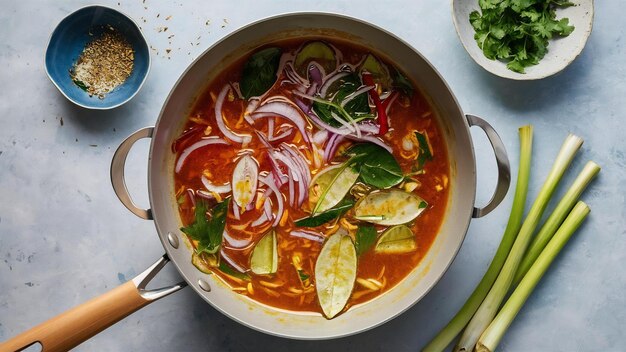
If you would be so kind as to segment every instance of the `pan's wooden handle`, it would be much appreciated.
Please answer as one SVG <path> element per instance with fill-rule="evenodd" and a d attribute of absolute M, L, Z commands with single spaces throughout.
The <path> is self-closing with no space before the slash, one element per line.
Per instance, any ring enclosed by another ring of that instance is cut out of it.
<path fill-rule="evenodd" d="M 18 351 L 36 342 L 41 343 L 43 351 L 66 351 L 71 349 L 149 303 L 151 302 L 142 297 L 132 281 L 130 281 L 102 295 L 69 310 L 1 344 L 0 351 Z"/>
<path fill-rule="evenodd" d="M 154 290 L 146 290 L 145 288 L 148 283 L 169 260 L 167 256 L 163 256 L 156 263 L 132 280 L 102 295 L 69 310 L 47 321 L 0 344 L 0 352 L 18 351 L 38 342 L 42 345 L 42 351 L 47 352 L 66 351 L 71 349 L 144 306 L 154 301 L 173 293 L 186 286 L 185 281 L 172 286 Z"/>

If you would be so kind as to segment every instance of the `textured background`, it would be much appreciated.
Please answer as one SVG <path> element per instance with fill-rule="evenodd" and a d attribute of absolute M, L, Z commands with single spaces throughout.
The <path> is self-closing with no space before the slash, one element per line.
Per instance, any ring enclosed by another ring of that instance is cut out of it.
<path fill-rule="evenodd" d="M 295 10 L 320 10 L 342 13 L 364 19 L 395 33 L 423 53 L 448 81 L 465 111 L 485 117 L 501 133 L 509 152 L 515 175 L 518 156 L 517 127 L 530 122 L 536 126 L 530 200 L 535 196 L 567 132 L 583 135 L 585 143 L 564 183 L 568 185 L 587 160 L 594 159 L 604 168 L 600 176 L 583 196 L 593 211 L 539 285 L 500 345 L 504 351 L 623 351 L 625 347 L 626 305 L 626 217 L 625 198 L 626 144 L 621 126 L 625 113 L 626 79 L 622 7 L 619 1 L 597 1 L 594 30 L 582 55 L 560 75 L 537 82 L 514 82 L 493 77 L 471 61 L 458 40 L 452 24 L 449 1 L 286 1 L 210 2 L 102 1 L 132 16 L 142 27 L 152 50 L 153 66 L 143 90 L 129 103 L 109 112 L 86 111 L 67 102 L 47 79 L 43 67 L 44 51 L 51 31 L 65 15 L 87 4 L 79 1 L 2 1 L 0 41 L 0 318 L 0 341 L 5 339 L 71 307 L 120 284 L 146 268 L 163 253 L 152 222 L 140 220 L 128 212 L 116 198 L 109 183 L 109 164 L 116 146 L 135 129 L 154 124 L 167 93 L 186 66 L 208 46 L 248 22 L 271 15 Z M 264 335 L 239 325 L 214 310 L 189 288 L 138 312 L 80 346 L 80 351 L 114 351 L 118 350 L 305 351 L 416 351 L 454 314 L 482 276 L 496 248 L 505 225 L 512 198 L 512 191 L 503 205 L 486 218 L 473 221 L 464 245 L 451 268 L 428 296 L 400 317 L 374 330 L 348 338 L 321 342 L 292 341 Z M 484 135 L 474 130 L 478 162 L 478 203 L 485 203 L 495 184 L 495 163 Z M 148 141 L 143 141 L 132 150 L 126 170 L 132 193 L 140 204 L 147 205 L 146 173 Z M 173 282 L 178 276 L 170 270 L 162 280 Z"/>

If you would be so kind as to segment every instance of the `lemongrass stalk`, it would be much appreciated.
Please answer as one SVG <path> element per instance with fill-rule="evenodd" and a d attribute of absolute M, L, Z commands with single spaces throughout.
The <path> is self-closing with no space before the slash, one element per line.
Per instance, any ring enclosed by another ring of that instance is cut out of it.
<path fill-rule="evenodd" d="M 546 221 L 529 246 L 521 262 L 514 278 L 512 287 L 517 286 L 559 227 L 573 207 L 580 196 L 592 179 L 598 174 L 601 169 L 599 165 L 593 161 L 589 161 L 582 170 L 566 193 L 562 198 L 550 216 Z"/>
<path fill-rule="evenodd" d="M 491 352 L 495 350 L 506 331 L 552 262 L 572 235 L 579 227 L 591 210 L 584 202 L 579 201 L 574 207 L 553 237 L 545 247 L 500 311 L 479 339 L 477 347 L 477 352 Z"/>
<path fill-rule="evenodd" d="M 570 164 L 584 140 L 570 133 L 563 144 L 550 172 L 521 227 L 520 231 L 494 284 L 465 329 L 454 351 L 473 351 L 480 336 L 494 317 L 511 285 L 515 273 L 531 239 L 531 235 L 535 230 L 548 203 L 565 171 Z"/>
<path fill-rule="evenodd" d="M 533 129 L 532 125 L 519 127 L 520 145 L 520 156 L 516 187 L 513 203 L 506 228 L 494 257 L 482 279 L 464 305 L 447 325 L 423 348 L 422 352 L 439 352 L 445 349 L 467 324 L 489 291 L 499 272 L 507 256 L 520 229 L 526 201 L 531 162 Z"/>

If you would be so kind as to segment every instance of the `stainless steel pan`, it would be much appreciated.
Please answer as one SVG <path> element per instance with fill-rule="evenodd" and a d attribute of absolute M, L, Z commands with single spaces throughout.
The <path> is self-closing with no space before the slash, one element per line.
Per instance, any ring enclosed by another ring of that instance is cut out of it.
<path fill-rule="evenodd" d="M 425 58 L 409 45 L 389 32 L 360 20 L 338 15 L 318 13 L 292 13 L 273 17 L 253 23 L 235 32 L 209 48 L 182 74 L 166 101 L 155 126 L 142 129 L 129 136 L 119 147 L 113 158 L 111 169 L 113 188 L 124 205 L 137 216 L 154 222 L 166 254 L 137 278 L 95 299 L 73 309 L 0 345 L 0 350 L 16 350 L 37 341 L 41 342 L 45 351 L 69 349 L 147 304 L 189 285 L 212 306 L 238 322 L 269 334 L 298 339 L 328 339 L 361 332 L 381 324 L 400 314 L 421 299 L 436 283 L 448 268 L 462 244 L 471 218 L 484 216 L 495 208 L 504 198 L 510 183 L 509 165 L 504 146 L 494 129 L 485 121 L 475 116 L 465 115 L 445 81 Z M 368 47 L 386 56 L 410 76 L 435 107 L 446 140 L 451 166 L 450 197 L 446 218 L 430 250 L 420 264 L 397 286 L 374 300 L 354 307 L 332 320 L 327 320 L 319 314 L 303 313 L 280 310 L 258 303 L 233 292 L 216 279 L 197 270 L 190 262 L 191 253 L 179 229 L 180 223 L 172 186 L 174 158 L 169 146 L 181 131 L 189 109 L 195 98 L 219 71 L 258 46 L 278 39 L 301 38 L 309 36 L 320 36 L 343 39 Z M 474 207 L 476 188 L 476 167 L 474 150 L 469 129 L 474 125 L 484 130 L 493 147 L 498 167 L 498 182 L 493 197 L 485 207 Z M 135 142 L 143 138 L 151 138 L 148 174 L 148 187 L 151 209 L 141 209 L 132 202 L 125 185 L 124 166 L 127 154 Z M 181 283 L 158 290 L 146 291 L 145 286 L 168 261 L 172 261 L 184 279 Z"/>

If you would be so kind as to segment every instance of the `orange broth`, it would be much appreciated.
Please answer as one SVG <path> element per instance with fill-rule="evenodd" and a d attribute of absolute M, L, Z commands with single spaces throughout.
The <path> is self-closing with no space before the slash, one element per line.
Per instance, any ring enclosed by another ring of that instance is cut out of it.
<path fill-rule="evenodd" d="M 376 279 L 383 287 L 375 291 L 356 283 L 346 308 L 372 299 L 392 288 L 412 271 L 428 251 L 444 219 L 448 199 L 450 170 L 444 138 L 431 104 L 416 88 L 412 97 L 401 96 L 392 105 L 389 112 L 390 131 L 381 139 L 393 148 L 393 154 L 405 174 L 409 173 L 415 163 L 416 152 L 405 152 L 402 147 L 402 139 L 415 131 L 426 131 L 434 159 L 425 163 L 424 172 L 413 177 L 419 185 L 414 191 L 428 203 L 427 209 L 409 225 L 415 235 L 418 249 L 409 253 L 399 254 L 379 254 L 371 249 L 358 258 L 357 278 Z M 285 201 L 286 214 L 275 229 L 278 243 L 278 271 L 272 276 L 250 275 L 250 282 L 224 273 L 217 268 L 211 268 L 212 272 L 233 288 L 236 292 L 273 307 L 296 311 L 322 311 L 316 297 L 314 270 L 315 261 L 322 247 L 322 243 L 289 235 L 296 228 L 294 221 L 310 215 L 311 206 L 307 200 L 302 206 L 290 206 L 287 200 L 288 185 L 284 184 L 280 189 Z M 187 225 L 194 221 L 194 205 L 186 191 L 205 189 L 200 178 L 203 174 L 215 184 L 225 184 L 230 182 L 241 146 L 233 143 L 229 145 L 210 145 L 194 151 L 187 159 L 179 172 L 174 174 L 175 188 L 182 224 Z M 219 74 L 197 100 L 185 124 L 184 131 L 191 131 L 184 144 L 188 145 L 206 135 L 223 137 L 215 121 L 214 110 L 216 97 L 225 84 L 240 81 L 243 59 Z M 226 124 L 234 132 L 252 134 L 252 141 L 244 148 L 259 164 L 259 170 L 271 170 L 265 148 L 253 130 L 267 132 L 267 119 L 258 119 L 253 127 L 242 118 L 246 104 L 232 89 L 222 108 Z M 271 229 L 271 221 L 253 229 L 249 225 L 264 210 L 256 208 L 243 212 L 237 221 L 229 208 L 225 230 L 235 239 L 250 239 L 255 243 Z M 343 61 L 356 65 L 369 50 L 342 42 L 332 41 L 332 45 L 343 53 Z M 223 247 L 223 251 L 241 267 L 249 268 L 252 246 L 244 250 Z M 313 176 L 329 164 L 317 169 L 313 166 L 311 150 L 298 131 L 289 144 L 299 149 L 308 160 Z M 344 221 L 332 221 L 319 227 L 310 229 L 326 237 L 335 232 Z M 286 52 L 296 52 L 304 41 L 285 41 L 274 44 Z M 294 265 L 294 255 L 299 257 L 302 273 L 310 277 L 308 286 L 304 286 Z M 292 93 L 276 83 L 269 94 L 293 98 Z M 341 150 L 355 142 L 347 141 L 342 143 L 331 163 L 342 161 Z M 307 121 L 311 134 L 319 130 L 315 125 Z M 276 126 L 289 122 L 276 116 Z M 348 231 L 354 239 L 355 230 L 349 227 Z M 389 68 L 393 65 L 380 58 Z M 379 236 L 383 227 L 377 226 Z"/>

